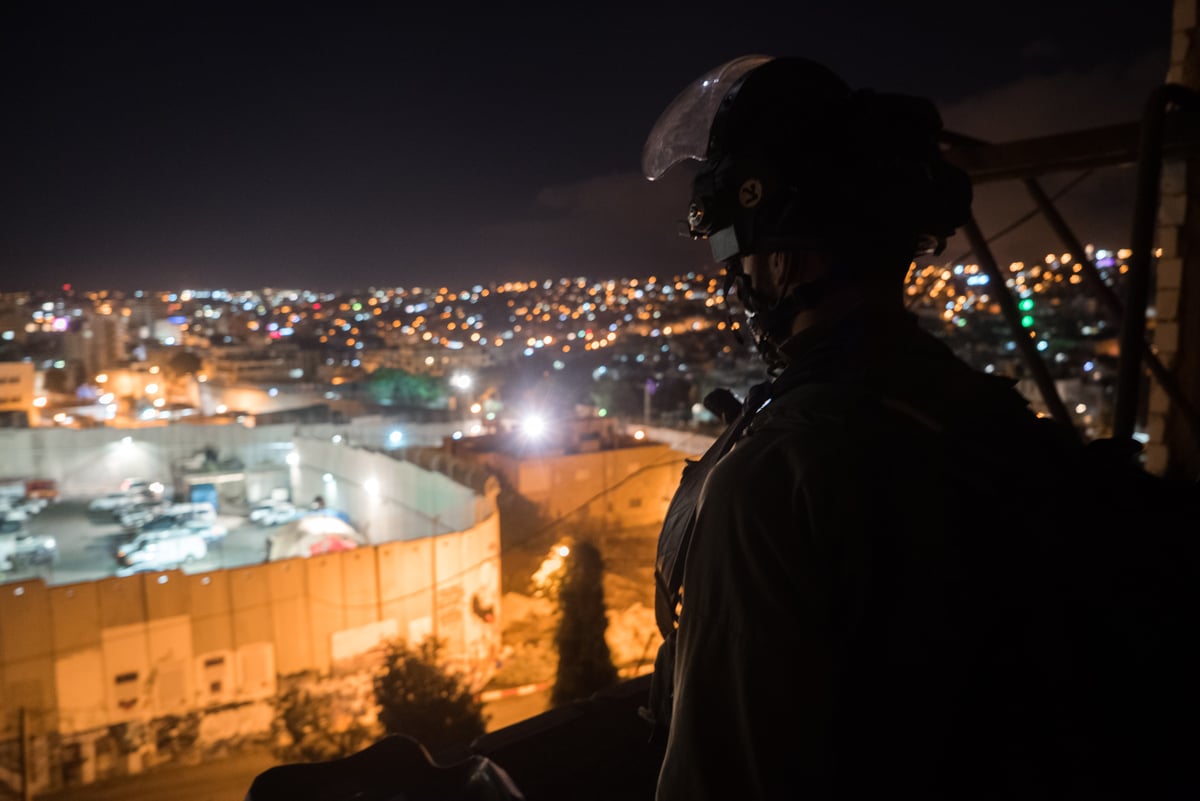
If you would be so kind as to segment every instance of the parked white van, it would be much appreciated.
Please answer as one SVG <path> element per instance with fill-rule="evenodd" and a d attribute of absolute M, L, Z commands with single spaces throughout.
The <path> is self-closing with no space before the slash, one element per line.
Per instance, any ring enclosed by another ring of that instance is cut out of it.
<path fill-rule="evenodd" d="M 129 543 L 119 548 L 116 555 L 118 563 L 125 568 L 137 567 L 141 569 L 167 569 L 204 558 L 209 550 L 204 537 L 186 528 L 141 533 Z"/>

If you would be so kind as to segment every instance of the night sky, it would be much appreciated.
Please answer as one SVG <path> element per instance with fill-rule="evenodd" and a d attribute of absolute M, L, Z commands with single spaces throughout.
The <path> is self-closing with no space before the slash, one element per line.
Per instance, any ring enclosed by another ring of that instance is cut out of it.
<path fill-rule="evenodd" d="M 1137 120 L 1152 89 L 1165 79 L 1173 9 L 1169 0 L 1073 3 L 732 2 L 558 3 L 549 11 L 530 4 L 218 4 L 5 3 L 0 11 L 0 146 L 0 291 L 49 288 L 69 282 L 77 289 L 294 288 L 345 290 L 377 286 L 467 286 L 479 282 L 586 276 L 595 278 L 673 274 L 710 267 L 707 247 L 677 235 L 688 197 L 680 176 L 649 184 L 639 173 L 642 142 L 662 109 L 693 77 L 743 53 L 805 56 L 825 62 L 856 86 L 928 95 L 938 103 L 951 130 L 996 141 Z M 1062 209 L 1085 242 L 1113 248 L 1129 244 L 1132 169 L 1097 172 L 1062 199 Z M 1031 205 L 1013 186 L 979 188 L 975 211 L 985 234 L 1001 229 Z M 1002 259 L 1037 257 L 1061 249 L 1039 225 L 1026 227 L 994 243 Z M 966 250 L 960 235 L 944 255 Z M 1072 175 L 1045 181 L 1052 192 Z"/>

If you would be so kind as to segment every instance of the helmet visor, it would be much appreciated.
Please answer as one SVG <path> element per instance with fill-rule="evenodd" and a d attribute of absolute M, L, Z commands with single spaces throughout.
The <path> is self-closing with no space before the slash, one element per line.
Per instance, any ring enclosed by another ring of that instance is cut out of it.
<path fill-rule="evenodd" d="M 707 72 L 682 91 L 662 113 L 645 142 L 642 155 L 642 170 L 645 177 L 653 181 L 663 176 L 669 168 L 687 159 L 703 161 L 707 155 L 711 126 L 722 102 L 730 89 L 750 71 L 769 61 L 772 57 L 760 55 L 748 55 L 736 58 Z"/>

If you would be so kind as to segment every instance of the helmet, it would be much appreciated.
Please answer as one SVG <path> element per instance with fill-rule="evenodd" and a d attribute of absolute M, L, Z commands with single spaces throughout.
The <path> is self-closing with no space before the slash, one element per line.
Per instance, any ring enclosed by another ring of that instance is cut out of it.
<path fill-rule="evenodd" d="M 689 159 L 701 162 L 688 211 L 688 229 L 693 238 L 708 239 L 715 260 L 722 263 L 746 255 L 819 244 L 832 245 L 851 237 L 858 246 L 887 243 L 889 253 L 906 247 L 908 259 L 919 253 L 940 252 L 950 234 L 970 218 L 971 186 L 966 174 L 943 159 L 938 141 L 943 122 L 929 99 L 852 89 L 829 68 L 808 59 L 750 55 L 736 58 L 707 72 L 680 93 L 661 115 L 647 139 L 642 154 L 642 172 L 650 181 L 662 177 L 672 166 Z"/>

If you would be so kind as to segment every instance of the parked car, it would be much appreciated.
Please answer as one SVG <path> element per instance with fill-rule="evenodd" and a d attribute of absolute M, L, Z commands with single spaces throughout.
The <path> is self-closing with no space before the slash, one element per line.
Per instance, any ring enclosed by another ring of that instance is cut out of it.
<path fill-rule="evenodd" d="M 218 518 L 215 508 L 210 502 L 196 503 L 159 503 L 139 505 L 118 513 L 117 518 L 127 530 L 144 530 L 150 527 L 164 528 L 186 521 L 192 521 L 206 524 L 215 524 Z"/>
<path fill-rule="evenodd" d="M 88 512 L 94 514 L 115 514 L 138 503 L 140 497 L 120 491 L 114 491 L 98 497 L 88 503 Z"/>
<path fill-rule="evenodd" d="M 252 509 L 249 516 L 251 521 L 261 526 L 276 526 L 297 519 L 303 512 L 290 502 L 275 500 L 261 504 Z"/>
<path fill-rule="evenodd" d="M 166 514 L 176 517 L 177 519 L 199 521 L 206 523 L 215 523 L 217 519 L 216 507 L 210 502 L 197 502 L 174 503 L 166 510 Z"/>
<path fill-rule="evenodd" d="M 53 536 L 27 533 L 17 535 L 13 559 L 15 567 L 19 569 L 26 566 L 34 566 L 52 564 L 58 555 L 56 540 Z"/>
<path fill-rule="evenodd" d="M 126 478 L 121 482 L 119 490 L 128 494 L 134 495 L 147 500 L 157 500 L 163 497 L 165 486 L 160 482 L 137 478 Z"/>
<path fill-rule="evenodd" d="M 128 543 L 117 550 L 116 558 L 120 567 L 130 567 L 136 565 L 154 565 L 159 567 L 149 569 L 165 569 L 204 558 L 207 554 L 207 543 L 203 537 L 185 528 L 176 528 L 163 531 L 143 532 Z"/>
<path fill-rule="evenodd" d="M 128 530 L 137 530 L 162 518 L 171 505 L 165 502 L 140 502 L 119 510 L 115 514 L 119 523 Z"/>
<path fill-rule="evenodd" d="M 23 523 L 27 521 L 31 515 L 26 509 L 20 506 L 12 506 L 0 512 L 5 520 L 10 522 Z"/>
<path fill-rule="evenodd" d="M 49 505 L 50 501 L 48 498 L 37 496 L 29 496 L 18 504 L 19 507 L 23 507 L 31 514 L 36 514 L 41 512 Z"/>
<path fill-rule="evenodd" d="M 0 569 L 23 569 L 28 567 L 49 564 L 53 562 L 57 556 L 57 543 L 53 536 L 34 534 L 19 529 L 17 532 L 0 534 Z"/>

